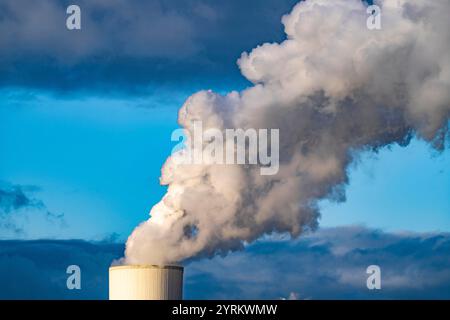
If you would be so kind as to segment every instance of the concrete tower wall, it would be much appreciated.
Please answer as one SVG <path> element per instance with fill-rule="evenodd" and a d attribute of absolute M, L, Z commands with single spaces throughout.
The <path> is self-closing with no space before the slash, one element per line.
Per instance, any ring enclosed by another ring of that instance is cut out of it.
<path fill-rule="evenodd" d="M 109 300 L 178 300 L 182 299 L 183 276 L 183 268 L 176 266 L 164 266 L 142 265 L 134 266 L 117 266 L 109 268 Z"/>

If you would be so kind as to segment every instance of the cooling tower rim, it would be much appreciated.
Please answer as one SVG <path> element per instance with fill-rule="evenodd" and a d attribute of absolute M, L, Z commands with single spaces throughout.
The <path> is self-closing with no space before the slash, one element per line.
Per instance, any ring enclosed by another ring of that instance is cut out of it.
<path fill-rule="evenodd" d="M 182 266 L 172 265 L 162 265 L 164 266 L 158 265 L 121 265 L 117 266 L 112 266 L 109 268 L 111 271 L 119 269 L 170 269 L 181 270 L 183 273 L 184 268 Z"/>

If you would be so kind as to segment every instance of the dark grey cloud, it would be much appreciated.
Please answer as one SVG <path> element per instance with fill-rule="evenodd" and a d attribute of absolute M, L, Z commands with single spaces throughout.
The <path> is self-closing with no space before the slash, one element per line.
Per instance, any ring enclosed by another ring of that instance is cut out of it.
<path fill-rule="evenodd" d="M 9 241 L 0 241 L 0 299 L 106 299 L 108 295 L 108 268 L 112 260 L 123 253 L 123 245 L 104 243 L 90 243 L 79 240 L 46 240 L 26 241 L 13 240 Z M 69 265 L 78 265 L 81 270 L 81 290 L 68 290 L 66 285 L 67 277 L 66 270 Z"/>
<path fill-rule="evenodd" d="M 185 299 L 245 299 L 254 298 L 269 299 L 288 298 L 311 299 L 427 299 L 431 298 L 450 299 L 450 233 L 390 233 L 359 227 L 341 227 L 321 230 L 296 240 L 276 238 L 261 240 L 247 247 L 245 251 L 236 252 L 224 257 L 194 261 L 187 264 L 185 271 Z M 0 298 L 61 299 L 106 299 L 108 294 L 108 268 L 113 260 L 123 256 L 124 245 L 115 243 L 103 242 L 92 243 L 75 240 L 38 240 L 34 241 L 0 241 Z M 366 287 L 366 267 L 372 264 L 380 265 L 382 273 L 382 290 L 370 292 Z M 82 274 L 82 290 L 67 290 L 65 269 L 72 264 L 80 265 Z"/>
<path fill-rule="evenodd" d="M 25 0 L 4 0 L 0 5 L 0 86 L 21 86 L 50 89 L 122 90 L 131 91 L 147 86 L 158 85 L 162 83 L 216 85 L 241 79 L 235 62 L 242 52 L 267 41 L 280 41 L 283 35 L 280 19 L 298 1 L 294 0 L 207 1 L 203 0 L 171 1 L 151 0 L 103 0 L 87 1 L 45 0 L 41 1 Z M 74 3 L 81 7 L 82 17 L 82 30 L 68 31 L 65 24 L 67 6 Z"/>
<path fill-rule="evenodd" d="M 450 233 L 431 233 L 427 234 L 409 233 L 390 233 L 358 227 L 339 227 L 341 228 L 324 229 L 298 240 L 260 241 L 248 247 L 246 251 L 234 253 L 224 258 L 217 257 L 212 260 L 193 262 L 187 270 L 188 283 L 190 287 L 195 288 L 195 298 L 235 298 L 239 299 L 254 298 L 271 298 L 295 296 L 301 299 L 450 299 Z M 380 266 L 382 277 L 382 290 L 368 290 L 366 284 L 367 277 L 366 268 L 374 264 Z M 209 288 L 205 290 L 202 286 Z"/>

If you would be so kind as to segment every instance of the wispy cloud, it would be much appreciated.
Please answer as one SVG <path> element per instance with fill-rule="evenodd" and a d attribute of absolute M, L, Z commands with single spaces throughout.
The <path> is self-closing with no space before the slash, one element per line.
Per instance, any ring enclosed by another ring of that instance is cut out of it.
<path fill-rule="evenodd" d="M 4 182 L 0 184 L 0 212 L 9 213 L 12 211 L 21 209 L 26 208 L 36 208 L 40 209 L 44 208 L 44 204 L 39 200 L 31 198 L 25 194 L 28 191 L 35 191 L 37 188 L 34 186 L 28 186 L 10 185 Z"/>
<path fill-rule="evenodd" d="M 64 217 L 64 213 L 55 213 L 49 210 L 48 209 L 42 200 L 34 197 L 33 194 L 39 191 L 40 187 L 29 185 L 14 185 L 0 180 L 0 229 L 6 230 L 15 235 L 21 235 L 25 232 L 23 226 L 17 222 L 17 218 L 26 216 L 31 212 L 35 215 L 37 214 L 45 218 L 48 223 L 57 223 L 64 227 L 66 224 Z"/>

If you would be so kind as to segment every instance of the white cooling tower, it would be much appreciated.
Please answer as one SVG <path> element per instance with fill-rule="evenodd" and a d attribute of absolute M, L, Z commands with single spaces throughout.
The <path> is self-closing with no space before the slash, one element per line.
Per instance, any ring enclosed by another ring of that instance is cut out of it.
<path fill-rule="evenodd" d="M 183 267 L 177 266 L 134 265 L 129 265 L 125 266 L 115 266 L 109 268 L 109 300 L 182 300 L 183 273 Z"/>

